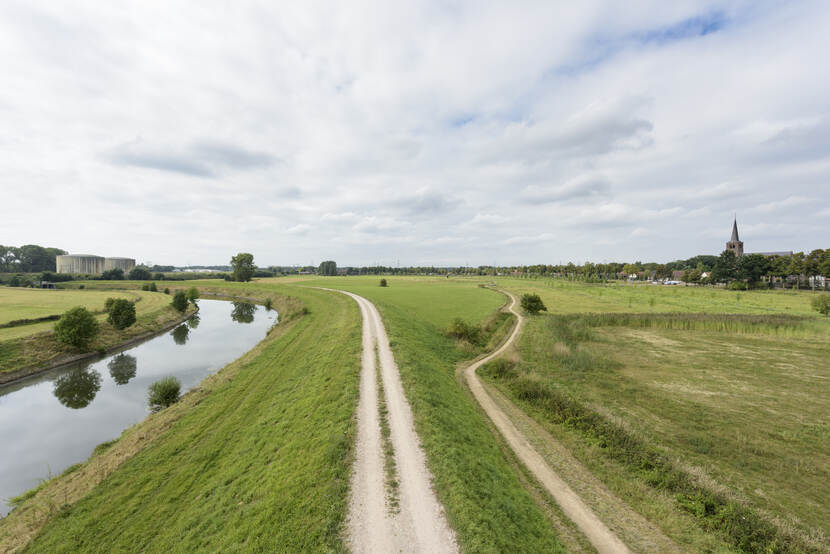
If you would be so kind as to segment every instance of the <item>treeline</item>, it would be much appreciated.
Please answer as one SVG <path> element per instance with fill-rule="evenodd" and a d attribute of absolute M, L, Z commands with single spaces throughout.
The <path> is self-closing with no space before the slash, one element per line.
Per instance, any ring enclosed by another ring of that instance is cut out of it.
<path fill-rule="evenodd" d="M 56 271 L 56 256 L 68 254 L 63 249 L 43 247 L 38 245 L 25 245 L 18 247 L 0 245 L 0 272 L 13 273 L 35 273 L 45 271 Z"/>

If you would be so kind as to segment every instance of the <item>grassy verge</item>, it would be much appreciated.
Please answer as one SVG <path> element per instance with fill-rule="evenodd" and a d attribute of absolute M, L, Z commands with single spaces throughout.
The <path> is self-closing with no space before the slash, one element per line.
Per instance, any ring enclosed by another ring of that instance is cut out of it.
<path fill-rule="evenodd" d="M 523 485 L 524 476 L 517 470 L 514 459 L 504 451 L 474 400 L 456 375 L 456 364 L 483 351 L 487 346 L 464 345 L 447 335 L 447 329 L 455 318 L 459 317 L 471 324 L 485 323 L 486 335 L 480 343 L 486 345 L 497 335 L 506 332 L 510 319 L 492 315 L 504 302 L 503 295 L 477 287 L 475 283 L 440 279 L 387 277 L 388 287 L 379 287 L 377 278 L 348 277 L 313 281 L 309 284 L 349 290 L 363 296 L 375 303 L 382 315 L 400 372 L 406 394 L 412 408 L 416 428 L 423 445 L 438 494 L 463 550 L 474 552 L 560 552 L 564 550 L 545 511 Z"/>
<path fill-rule="evenodd" d="M 343 551 L 342 530 L 345 515 L 360 360 L 360 315 L 355 303 L 342 295 L 302 289 L 294 294 L 281 287 L 253 285 L 231 287 L 235 292 L 274 298 L 282 322 L 253 350 L 208 379 L 173 406 L 148 417 L 144 422 L 124 432 L 120 439 L 71 474 L 52 481 L 0 522 L 0 551 L 19 541 L 21 536 L 36 534 L 27 552 L 204 551 Z M 38 517 L 47 524 L 39 532 L 31 527 Z M 304 305 L 298 311 L 298 296 Z"/>
<path fill-rule="evenodd" d="M 830 412 L 814 390 L 830 376 L 825 360 L 830 353 L 827 334 L 794 342 L 789 336 L 801 336 L 803 320 L 770 316 L 702 316 L 698 314 L 589 314 L 532 318 L 520 342 L 521 363 L 497 362 L 481 372 L 549 430 L 573 446 L 572 451 L 625 499 L 645 514 L 660 504 L 670 510 L 649 515 L 677 540 L 698 549 L 710 549 L 709 538 L 690 531 L 682 520 L 690 518 L 704 534 L 719 536 L 725 545 L 740 551 L 798 552 L 818 550 L 825 543 L 829 473 L 826 464 Z"/>
<path fill-rule="evenodd" d="M 394 448 L 391 439 L 391 430 L 389 424 L 388 414 L 382 377 L 379 362 L 377 355 L 377 350 L 375 350 L 376 376 L 378 400 L 379 418 L 384 465 L 385 483 L 387 494 L 387 501 L 392 511 L 395 512 L 399 511 L 399 503 L 400 499 L 398 474 L 394 454 Z"/>

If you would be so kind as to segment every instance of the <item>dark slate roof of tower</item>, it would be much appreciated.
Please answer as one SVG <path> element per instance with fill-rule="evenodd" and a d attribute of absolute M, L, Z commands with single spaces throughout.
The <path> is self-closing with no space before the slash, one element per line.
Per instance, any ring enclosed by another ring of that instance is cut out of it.
<path fill-rule="evenodd" d="M 731 238 L 730 242 L 739 242 L 739 238 L 738 234 L 736 218 L 733 222 L 733 226 Z"/>

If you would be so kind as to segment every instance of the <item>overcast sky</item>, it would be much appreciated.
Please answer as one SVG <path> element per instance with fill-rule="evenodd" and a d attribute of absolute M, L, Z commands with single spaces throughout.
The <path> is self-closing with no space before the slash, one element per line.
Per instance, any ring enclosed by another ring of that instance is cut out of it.
<path fill-rule="evenodd" d="M 830 248 L 830 2 L 665 2 L 313 2 L 71 2 L 3 0 L 0 13 L 0 244 L 57 246 L 71 252 L 130 257 L 161 264 L 225 264 L 236 251 L 252 251 L 258 265 L 315 263 L 332 258 L 340 265 L 492 264 L 667 260 L 723 251 L 736 212 L 746 251 Z"/>

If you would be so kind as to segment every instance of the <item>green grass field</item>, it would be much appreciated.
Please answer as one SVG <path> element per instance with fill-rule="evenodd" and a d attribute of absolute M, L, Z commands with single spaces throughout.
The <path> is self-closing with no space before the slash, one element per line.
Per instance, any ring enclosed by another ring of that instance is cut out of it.
<path fill-rule="evenodd" d="M 505 277 L 487 278 L 487 280 L 519 294 L 528 293 L 539 294 L 550 313 L 621 312 L 678 312 L 756 314 L 781 314 L 820 317 L 810 306 L 810 300 L 815 293 L 809 291 L 775 290 L 731 291 L 721 288 L 677 285 L 673 286 L 618 282 L 601 285 L 590 285 L 558 279 L 522 279 Z"/>
<path fill-rule="evenodd" d="M 104 350 L 118 345 L 134 337 L 159 329 L 166 323 L 182 316 L 170 306 L 171 297 L 162 293 L 136 290 L 56 290 L 24 289 L 1 287 L 0 318 L 6 322 L 21 319 L 29 319 L 60 314 L 73 306 L 83 306 L 95 312 L 102 331 L 91 345 L 90 350 Z M 79 353 L 75 348 L 59 343 L 50 332 L 54 327 L 56 321 L 44 321 L 0 329 L 0 373 L 7 373 L 38 364 L 45 364 L 59 356 Z M 120 331 L 106 323 L 107 315 L 103 313 L 105 300 L 110 297 L 125 298 L 136 301 L 136 323 L 130 327 Z"/>
<path fill-rule="evenodd" d="M 728 311 L 731 292 L 701 288 L 667 288 L 653 294 L 647 286 L 528 286 L 518 279 L 502 283 L 519 292 L 544 290 L 543 299 L 551 312 L 574 313 L 584 301 L 587 313 L 603 308 L 616 314 L 628 309 L 628 298 L 643 313 L 642 299 L 659 294 L 654 315 L 619 316 L 541 315 L 531 319 L 519 343 L 520 364 L 503 375 L 491 375 L 491 380 L 563 442 L 621 497 L 658 524 L 676 540 L 698 550 L 725 548 L 752 551 L 751 537 L 740 536 L 742 522 L 732 523 L 716 508 L 707 508 L 699 495 L 710 491 L 751 512 L 740 516 L 755 521 L 757 545 L 778 540 L 780 551 L 825 547 L 830 533 L 830 405 L 826 393 L 830 379 L 830 324 L 808 310 L 810 293 L 769 292 L 745 293 L 739 302 L 742 313 L 765 314 L 760 316 L 700 316 Z M 807 320 L 784 319 L 785 332 L 775 314 L 800 314 Z M 660 305 L 673 312 L 693 312 L 688 317 L 657 314 Z M 666 467 L 645 461 L 667 459 Z M 712 536 L 721 536 L 722 544 L 712 543 Z M 686 477 L 697 489 L 685 487 Z"/>
<path fill-rule="evenodd" d="M 259 551 L 263 552 L 344 551 L 342 528 L 345 516 L 359 370 L 361 321 L 356 303 L 344 296 L 313 290 L 288 291 L 283 287 L 245 285 L 222 289 L 263 298 L 272 297 L 283 321 L 264 342 L 238 361 L 207 380 L 178 404 L 149 417 L 75 471 L 49 484 L 0 523 L 0 541 L 10 541 L 17 529 L 27 529 L 26 518 L 57 504 L 48 523 L 28 547 L 28 552 L 201 551 Z M 79 479 L 105 479 L 70 506 L 61 507 L 74 475 Z M 299 296 L 310 313 L 297 317 L 298 302 L 280 295 Z M 110 473 L 106 473 L 107 464 L 122 464 Z M 10 543 L 0 542 L 0 551 Z"/>
<path fill-rule="evenodd" d="M 523 484 L 521 472 L 515 467 L 512 456 L 501 447 L 482 412 L 455 374 L 457 363 L 473 356 L 477 352 L 458 348 L 456 341 L 447 337 L 444 331 L 456 316 L 476 325 L 486 319 L 506 301 L 503 295 L 478 287 L 475 282 L 439 278 L 387 277 L 388 287 L 380 287 L 378 277 L 339 277 L 311 280 L 308 285 L 338 288 L 360 294 L 375 303 L 382 315 L 399 368 L 407 397 L 412 407 L 417 432 L 422 441 L 439 497 L 445 508 L 451 525 L 456 531 L 463 550 L 474 552 L 555 552 L 564 549 L 551 522 Z"/>
<path fill-rule="evenodd" d="M 33 319 L 46 316 L 59 315 L 75 306 L 82 306 L 93 312 L 102 312 L 107 298 L 114 297 L 122 297 L 136 302 L 136 314 L 138 318 L 158 313 L 169 305 L 170 297 L 164 294 L 135 290 L 55 290 L 0 287 L 0 324 L 19 319 Z M 48 331 L 54 327 L 54 320 L 4 328 L 0 328 L 0 341 L 16 339 Z M 107 320 L 106 314 L 100 313 L 95 316 L 102 323 Z"/>

